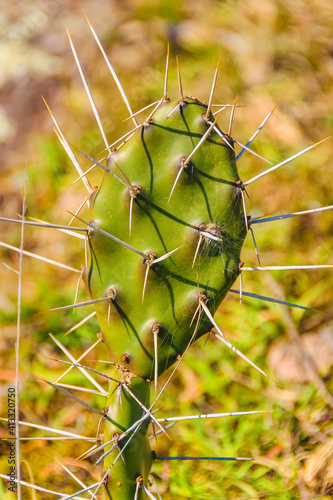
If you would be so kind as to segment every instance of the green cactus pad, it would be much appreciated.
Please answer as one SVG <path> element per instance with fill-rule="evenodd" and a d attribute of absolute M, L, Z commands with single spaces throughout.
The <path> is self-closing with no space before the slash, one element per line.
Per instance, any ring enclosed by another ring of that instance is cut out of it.
<path fill-rule="evenodd" d="M 126 144 L 111 153 L 107 162 L 108 168 L 132 185 L 128 187 L 106 172 L 102 185 L 91 199 L 91 224 L 89 234 L 90 262 L 85 274 L 85 281 L 93 300 L 109 296 L 110 300 L 95 305 L 104 339 L 112 353 L 112 361 L 123 365 L 137 376 L 151 380 L 154 376 L 154 335 L 157 335 L 158 355 L 158 374 L 162 373 L 184 352 L 196 328 L 195 339 L 210 331 L 211 323 L 203 313 L 197 325 L 199 297 L 203 293 L 209 309 L 213 315 L 239 273 L 240 252 L 246 233 L 246 228 L 232 139 L 223 134 L 224 141 L 214 128 L 190 160 L 186 160 L 214 121 L 214 117 L 206 118 L 207 106 L 194 98 L 186 98 L 182 104 L 175 102 L 163 102 L 149 123 L 138 129 Z M 100 229 L 135 248 L 139 253 L 110 238 Z M 160 262 L 153 262 L 176 249 L 179 249 Z M 129 224 L 131 211 L 132 225 L 130 235 Z M 147 272 L 147 277 L 144 298 L 143 290 Z"/>

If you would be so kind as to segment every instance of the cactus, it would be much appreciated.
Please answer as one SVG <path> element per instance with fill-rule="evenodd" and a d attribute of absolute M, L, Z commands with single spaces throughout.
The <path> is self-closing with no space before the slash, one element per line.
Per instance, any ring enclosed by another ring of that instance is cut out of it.
<path fill-rule="evenodd" d="M 250 142 L 244 146 L 232 138 L 231 127 L 237 100 L 230 104 L 213 108 L 212 101 L 218 73 L 216 68 L 208 104 L 190 95 L 184 95 L 178 65 L 179 97 L 172 101 L 167 97 L 168 53 L 164 94 L 141 123 L 137 122 L 113 68 L 90 25 L 122 94 L 136 128 L 113 145 L 109 145 L 71 40 L 72 49 L 106 145 L 107 157 L 105 164 L 81 153 L 105 171 L 101 186 L 92 187 L 76 158 L 77 150 L 66 140 L 52 112 L 58 138 L 82 177 L 88 193 L 89 216 L 71 214 L 80 227 L 69 229 L 85 235 L 88 256 L 81 275 L 91 300 L 75 306 L 93 304 L 105 345 L 109 353 L 108 362 L 116 366 L 117 379 L 104 374 L 109 381 L 106 407 L 94 410 L 103 416 L 104 443 L 97 449 L 103 453 L 96 463 L 103 461 L 103 473 L 94 493 L 102 491 L 103 500 L 129 500 L 155 497 L 149 491 L 149 476 L 154 460 L 158 458 L 150 446 L 148 434 L 149 424 L 154 426 L 155 431 L 166 432 L 155 412 L 157 402 L 164 389 L 158 386 L 158 380 L 170 367 L 173 374 L 192 343 L 207 333 L 213 334 L 265 376 L 267 375 L 226 339 L 214 319 L 214 314 L 238 277 L 242 278 L 243 271 L 261 270 L 260 261 L 258 267 L 244 267 L 240 256 L 243 243 L 247 235 L 262 220 L 249 217 L 246 212 L 246 187 L 264 175 L 283 166 L 315 146 L 311 146 L 245 182 L 239 177 L 236 161 L 246 149 L 251 152 Z M 229 131 L 223 131 L 217 123 L 220 112 L 231 109 Z M 92 375 L 94 370 L 72 359 L 71 366 L 75 365 Z M 241 152 L 236 155 L 235 146 L 240 144 Z M 49 383 L 66 393 L 57 383 Z M 94 487 L 88 487 L 75 494 L 80 494 Z M 296 268 L 319 267 L 302 265 Z M 240 286 L 240 296 L 245 293 Z"/>

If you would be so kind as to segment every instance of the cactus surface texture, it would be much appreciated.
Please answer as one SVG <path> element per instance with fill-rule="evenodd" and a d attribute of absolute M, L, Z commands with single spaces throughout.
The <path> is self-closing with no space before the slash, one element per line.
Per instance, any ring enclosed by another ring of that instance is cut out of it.
<path fill-rule="evenodd" d="M 277 299 L 243 291 L 243 277 L 246 272 L 328 268 L 333 266 L 302 263 L 288 266 L 262 266 L 253 230 L 263 222 L 333 209 L 329 206 L 265 219 L 247 214 L 249 186 L 319 145 L 323 140 L 302 149 L 289 158 L 273 163 L 253 151 L 252 143 L 274 112 L 270 111 L 249 141 L 244 145 L 233 137 L 233 118 L 239 104 L 238 99 L 224 104 L 213 104 L 219 68 L 218 62 L 208 100 L 184 93 L 177 58 L 178 99 L 168 97 L 169 46 L 167 52 L 164 87 L 159 99 L 139 112 L 134 114 L 118 76 L 93 27 L 88 20 L 89 26 L 117 86 L 134 126 L 132 130 L 110 145 L 70 35 L 69 42 L 89 101 L 105 144 L 103 159 L 88 151 L 82 151 L 71 143 L 70 134 L 64 132 L 46 101 L 58 140 L 75 168 L 86 191 L 84 201 L 71 217 L 68 226 L 43 222 L 26 216 L 24 198 L 21 217 L 14 219 L 0 217 L 4 221 L 20 224 L 21 229 L 21 248 L 1 242 L 2 247 L 19 255 L 19 284 L 22 279 L 22 261 L 27 256 L 42 258 L 24 248 L 24 230 L 34 224 L 38 229 L 64 231 L 71 236 L 81 239 L 85 260 L 80 269 L 67 266 L 79 279 L 74 303 L 53 307 L 48 314 L 92 306 L 94 310 L 66 332 L 71 333 L 91 320 L 98 324 L 97 342 L 91 345 L 86 341 L 83 354 L 75 358 L 57 337 L 50 334 L 51 339 L 66 357 L 52 363 L 62 362 L 67 375 L 77 371 L 95 387 L 89 390 L 97 399 L 92 403 L 79 393 L 84 387 L 62 383 L 63 373 L 55 380 L 45 380 L 49 386 L 60 391 L 60 396 L 80 404 L 97 414 L 100 420 L 94 437 L 84 437 L 75 432 L 58 431 L 67 438 L 87 440 L 87 448 L 77 459 L 88 461 L 86 466 L 94 480 L 87 484 L 79 480 L 74 493 L 40 487 L 46 498 L 93 498 L 104 500 L 138 500 L 163 498 L 152 481 L 153 464 L 161 460 L 211 459 L 219 462 L 222 468 L 227 459 L 244 468 L 244 477 L 250 472 L 245 467 L 255 456 L 220 456 L 213 451 L 211 456 L 160 456 L 154 449 L 158 434 L 170 440 L 168 428 L 172 421 L 236 416 L 241 419 L 249 414 L 266 412 L 261 410 L 209 412 L 209 401 L 205 413 L 183 417 L 166 417 L 160 405 L 163 393 L 191 345 L 206 334 L 222 343 L 250 366 L 250 370 L 259 372 L 258 377 L 269 377 L 224 335 L 214 317 L 229 291 L 237 295 L 241 303 L 244 296 L 293 307 L 298 311 L 310 312 L 310 307 L 288 302 L 282 295 Z M 245 152 L 265 166 L 260 173 L 245 180 L 238 174 L 237 163 Z M 240 254 L 247 236 L 253 244 L 256 265 L 245 266 Z M 20 499 L 21 489 L 27 487 L 18 464 L 14 483 Z M 333 407 L 333 402 L 318 375 L 317 387 L 327 404 Z M 97 360 L 88 356 L 96 346 L 103 344 L 105 358 Z M 80 302 L 78 290 L 83 281 L 89 298 Z M 91 172 L 93 168 L 100 173 L 100 184 L 93 187 Z M 240 384 L 248 386 L 250 377 L 239 377 Z M 63 265 L 49 258 L 45 262 L 58 267 Z M 37 429 L 58 432 L 45 426 L 35 425 Z M 249 495 L 253 493 L 243 481 L 243 490 Z M 262 465 L 268 467 L 274 462 L 267 459 Z M 228 125 L 218 125 L 221 116 Z M 10 481 L 10 476 L 2 474 L 3 480 Z M 239 289 L 232 288 L 238 278 Z M 90 162 L 86 171 L 81 166 Z"/>

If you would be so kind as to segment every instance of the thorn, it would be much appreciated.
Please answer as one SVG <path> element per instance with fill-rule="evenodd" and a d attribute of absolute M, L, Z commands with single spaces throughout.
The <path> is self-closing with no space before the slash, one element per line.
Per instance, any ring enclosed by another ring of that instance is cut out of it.
<path fill-rule="evenodd" d="M 204 414 L 186 416 L 174 417 L 161 418 L 157 419 L 160 423 L 173 422 L 191 420 L 201 419 L 214 418 L 221 418 L 233 416 L 240 416 L 257 414 L 261 413 L 265 413 L 272 412 L 269 410 L 267 411 L 253 411 L 231 412 L 224 413 Z"/>
<path fill-rule="evenodd" d="M 313 269 L 317 269 L 332 268 L 333 266 L 333 265 L 302 265 L 296 266 L 298 265 L 294 266 L 277 266 L 255 267 L 243 267 L 242 271 L 264 271 L 269 270 L 273 271 L 278 270 L 298 270 L 302 269 L 304 270 Z"/>
<path fill-rule="evenodd" d="M 256 224 L 260 223 L 267 222 L 289 218 L 294 217 L 300 215 L 305 215 L 307 214 L 320 212 L 333 209 L 333 204 L 332 206 L 320 207 L 321 208 L 312 209 L 304 211 L 287 214 L 270 217 L 264 218 L 257 218 L 251 219 L 250 224 Z"/>
<path fill-rule="evenodd" d="M 55 125 L 57 133 L 58 138 L 64 149 L 67 154 L 71 160 L 78 173 L 80 176 L 84 173 L 81 166 L 78 161 L 71 149 L 68 142 L 65 137 L 60 128 L 51 110 L 43 96 L 42 97 L 43 101 L 46 106 Z M 82 179 L 85 186 L 90 195 L 93 190 L 88 180 L 84 176 Z"/>
<path fill-rule="evenodd" d="M 254 245 L 257 258 L 259 266 L 261 265 L 259 254 L 258 248 L 256 242 L 254 232 L 252 227 L 250 225 L 249 228 L 251 232 L 252 237 Z M 250 222 L 251 224 L 251 221 Z"/>
<path fill-rule="evenodd" d="M 176 56 L 177 67 L 177 71 L 178 79 L 179 91 L 180 105 L 181 107 L 184 103 L 183 91 L 181 78 L 180 69 L 179 63 L 178 56 Z"/>
<path fill-rule="evenodd" d="M 52 260 L 24 250 L 14 247 L 3 242 L 0 242 L 0 246 L 4 247 L 17 252 L 20 252 L 25 255 L 35 258 L 36 260 L 40 260 L 44 262 L 46 262 L 50 264 L 70 271 L 81 274 L 81 271 L 65 265 Z"/>
<path fill-rule="evenodd" d="M 169 63 L 169 44 L 168 42 L 167 49 L 166 66 L 165 72 L 164 89 L 163 100 L 166 101 L 167 101 L 167 95 L 168 81 Z"/>
<path fill-rule="evenodd" d="M 232 104 L 232 108 L 230 118 L 228 131 L 227 136 L 230 137 L 231 137 L 231 134 L 233 122 L 235 110 L 235 106 L 240 97 L 238 96 L 236 96 L 235 100 L 230 104 Z"/>
<path fill-rule="evenodd" d="M 123 120 L 123 122 L 125 122 L 132 118 L 133 116 L 137 116 L 137 115 L 153 106 L 160 102 L 159 100 L 148 105 L 136 112 L 132 115 Z"/>
<path fill-rule="evenodd" d="M 125 92 L 118 77 L 116 72 L 107 55 L 94 29 L 87 16 L 84 14 L 95 39 L 101 51 L 109 69 L 120 92 L 123 99 L 128 110 L 130 115 L 133 115 L 133 113 Z M 137 125 L 138 127 L 138 123 L 135 117 L 136 116 L 133 116 L 132 119 L 136 127 Z"/>
<path fill-rule="evenodd" d="M 230 343 L 225 339 L 223 334 L 222 332 L 216 323 L 214 319 L 206 305 L 201 299 L 200 302 L 207 316 L 214 326 L 218 333 L 213 332 L 218 339 L 224 343 L 232 350 L 248 363 L 255 368 L 266 377 L 271 378 L 268 375 L 244 355 Z"/>
<path fill-rule="evenodd" d="M 321 144 L 327 140 L 330 139 L 331 136 L 328 137 L 306 148 L 287 159 L 283 161 L 261 173 L 249 180 L 242 185 L 246 186 L 252 183 L 260 178 L 277 169 L 283 166 L 302 155 L 308 151 L 316 147 L 320 144 Z"/>
<path fill-rule="evenodd" d="M 217 67 L 215 71 L 211 89 L 206 115 L 205 115 L 208 120 L 209 118 L 210 113 L 211 109 L 212 101 L 214 95 L 217 79 L 219 69 L 220 65 L 221 55 L 220 55 L 218 60 Z"/>
<path fill-rule="evenodd" d="M 82 69 L 73 43 L 67 26 L 66 28 L 71 48 L 76 63 L 86 92 L 91 106 L 99 128 L 103 139 L 106 146 L 108 149 L 108 141 L 105 134 L 99 115 L 92 95 L 88 84 Z"/>
<path fill-rule="evenodd" d="M 199 234 L 199 238 L 195 253 L 193 261 L 192 268 L 193 269 L 197 256 L 199 250 L 203 237 L 203 236 L 200 232 Z"/>
<path fill-rule="evenodd" d="M 152 325 L 152 331 L 154 338 L 154 354 L 155 358 L 154 365 L 154 379 L 155 397 L 156 399 L 157 393 L 157 389 L 158 369 L 158 335 L 161 327 L 160 323 L 156 322 Z"/>
<path fill-rule="evenodd" d="M 272 110 L 265 118 L 258 128 L 240 152 L 236 157 L 236 160 L 237 162 L 247 148 L 250 146 L 253 141 L 263 128 L 265 126 L 269 119 L 272 115 L 277 107 L 278 107 L 279 103 L 277 103 L 275 107 Z"/>
<path fill-rule="evenodd" d="M 54 337 L 50 332 L 49 334 L 50 338 L 54 341 L 57 346 L 63 351 L 73 364 L 74 363 L 77 367 L 77 362 L 78 362 L 70 353 L 61 342 Z M 93 378 L 84 368 L 78 367 L 82 374 L 97 388 L 100 393 L 105 393 L 105 391 Z M 83 354 L 83 357 L 91 350 L 102 341 L 101 340 L 100 338 L 96 343 L 87 350 L 88 351 Z"/>
<path fill-rule="evenodd" d="M 190 156 L 183 156 L 180 160 L 179 165 L 180 163 L 180 167 L 175 181 L 172 188 L 170 195 L 168 199 L 168 204 L 170 200 L 177 183 L 181 173 L 189 164 L 189 163 L 202 144 L 203 144 L 212 130 L 215 126 L 217 122 L 218 118 L 216 118 L 205 133 L 200 139 L 196 146 L 195 147 L 189 155 Z"/>

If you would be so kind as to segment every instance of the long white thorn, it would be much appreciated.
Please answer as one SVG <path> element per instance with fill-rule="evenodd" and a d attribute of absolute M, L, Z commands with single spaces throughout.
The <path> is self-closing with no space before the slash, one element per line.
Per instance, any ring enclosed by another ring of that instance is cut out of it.
<path fill-rule="evenodd" d="M 182 461 L 191 460 L 207 460 L 228 461 L 244 461 L 253 460 L 253 458 L 241 457 L 200 457 L 180 456 L 169 456 L 163 457 L 157 456 L 156 459 L 161 460 L 178 460 Z"/>
<path fill-rule="evenodd" d="M 141 484 L 140 486 L 141 488 L 151 500 L 159 500 L 143 485 L 145 484 Z"/>
<path fill-rule="evenodd" d="M 76 365 L 81 372 L 97 389 L 101 394 L 105 394 L 105 391 L 94 379 L 85 369 L 77 365 L 78 362 L 58 339 L 56 339 L 50 332 L 49 335 L 51 338 L 56 344 L 66 355 L 70 360 L 70 361 Z M 95 347 L 100 341 L 101 343 L 101 338 L 92 346 Z M 84 353 L 84 357 L 86 354 L 88 353 Z M 92 349 L 90 347 L 90 349 L 88 351 Z M 56 385 L 56 381 L 55 384 L 53 385 Z"/>
<path fill-rule="evenodd" d="M 93 394 L 102 395 L 106 397 L 108 396 L 108 392 L 105 391 L 103 395 L 100 391 L 98 391 L 93 389 L 89 389 L 85 387 L 77 386 L 69 384 L 62 383 L 58 383 L 55 385 L 69 389 L 85 392 Z"/>
<path fill-rule="evenodd" d="M 73 54 L 76 63 L 83 83 L 92 109 L 95 117 L 106 147 L 108 148 L 108 141 L 105 134 L 96 106 L 88 84 L 80 63 L 73 43 L 69 31 L 67 27 L 66 28 L 70 44 Z"/>
<path fill-rule="evenodd" d="M 37 424 L 35 424 L 23 421 L 18 421 L 19 424 L 22 425 L 29 427 L 35 428 L 46 431 L 55 433 L 56 434 L 60 434 L 61 436 L 70 437 L 75 439 L 89 441 L 89 442 L 93 441 L 97 441 L 96 440 L 95 438 L 88 438 L 84 436 L 65 431 Z M 8 419 L 0 417 L 0 420 L 8 422 Z"/>
<path fill-rule="evenodd" d="M 101 51 L 109 69 L 120 92 L 123 99 L 128 110 L 130 115 L 134 115 L 125 92 L 119 79 L 116 72 L 107 55 L 94 29 L 87 16 L 85 15 L 86 18 L 90 28 L 97 43 Z M 136 116 L 132 116 L 132 119 L 136 127 L 138 123 L 135 117 Z"/>
<path fill-rule="evenodd" d="M 259 266 L 261 265 L 259 253 L 258 247 L 257 246 L 255 237 L 253 229 L 250 225 L 249 228 L 249 229 L 251 233 L 254 245 L 257 258 Z"/>
<path fill-rule="evenodd" d="M 248 231 L 248 220 L 246 208 L 246 202 L 245 198 L 244 189 L 240 188 L 241 192 L 242 201 L 244 217 L 246 228 Z"/>
<path fill-rule="evenodd" d="M 56 389 L 62 392 L 73 399 L 86 408 L 93 412 L 105 417 L 105 414 L 101 411 L 96 408 L 95 408 L 71 393 L 64 388 L 48 381 L 44 380 L 45 384 L 46 383 L 55 389 Z"/>
<path fill-rule="evenodd" d="M 143 124 L 140 124 L 135 127 L 135 128 L 128 132 L 118 139 L 115 142 L 108 146 L 108 149 L 110 149 L 120 142 L 125 139 L 125 140 L 122 145 L 117 148 L 118 149 L 125 143 L 129 140 L 136 131 L 137 130 L 143 127 Z"/>
<path fill-rule="evenodd" d="M 205 141 L 211 132 L 213 128 L 215 128 L 218 118 L 216 118 L 213 123 L 211 123 L 209 127 L 205 133 L 200 139 L 196 146 L 181 164 L 179 170 L 168 199 L 168 204 L 170 200 L 175 188 L 180 176 L 182 172 L 187 166 L 195 154 L 201 146 Z"/>
<path fill-rule="evenodd" d="M 136 112 L 132 115 L 126 118 L 126 119 L 122 121 L 125 122 L 129 120 L 134 116 L 136 116 L 142 112 L 157 104 L 160 101 L 158 100 L 148 105 Z"/>
<path fill-rule="evenodd" d="M 313 213 L 317 213 L 328 210 L 332 210 L 333 209 L 333 205 L 330 206 L 322 207 L 303 211 L 299 212 L 292 213 L 275 216 L 263 218 L 255 218 L 250 220 L 250 225 L 254 224 L 258 224 L 266 222 L 268 222 L 290 218 L 301 215 L 305 215 Z"/>
<path fill-rule="evenodd" d="M 324 142 L 330 138 L 331 137 L 328 137 L 308 147 L 283 161 L 252 178 L 244 183 L 243 182 L 243 186 L 246 186 L 254 182 L 262 177 L 279 168 L 285 165 L 304 154 L 310 150 L 316 147 Z"/>
<path fill-rule="evenodd" d="M 181 76 L 180 71 L 179 60 L 177 55 L 176 57 L 177 69 L 178 83 L 179 91 L 180 105 L 182 105 L 184 101 L 183 90 Z"/>
<path fill-rule="evenodd" d="M 302 269 L 304 270 L 317 269 L 332 268 L 333 266 L 333 265 L 298 265 L 294 266 L 276 266 L 254 267 L 242 267 L 242 271 L 263 271 L 288 270 L 298 270 Z"/>
<path fill-rule="evenodd" d="M 296 304 L 288 302 L 257 294 L 243 291 L 241 295 L 254 298 L 261 300 L 279 304 L 292 307 L 299 308 L 305 310 L 311 311 L 315 310 L 309 307 L 303 306 Z M 229 292 L 237 294 L 241 293 L 240 292 L 239 290 L 231 289 L 230 288 Z"/>
<path fill-rule="evenodd" d="M 17 304 L 16 342 L 15 345 L 15 413 L 17 416 L 15 420 L 16 451 L 16 455 L 15 459 L 16 465 L 17 491 L 17 498 L 21 500 L 21 463 L 20 431 L 18 420 L 20 410 L 19 405 L 19 399 L 20 395 L 19 388 L 20 354 L 21 332 L 21 320 L 22 298 L 23 259 L 24 237 L 25 228 L 26 206 L 26 201 L 27 183 L 28 179 L 26 169 L 25 172 L 24 188 L 22 206 L 22 221 L 20 239 L 20 251 L 19 260 L 18 281 Z"/>
<path fill-rule="evenodd" d="M 29 483 L 25 481 L 20 481 L 20 485 L 26 486 L 32 489 L 43 492 L 59 496 L 64 499 L 68 499 L 67 495 L 59 492 L 60 491 L 54 491 Z M 12 480 L 16 483 L 18 483 L 18 479 L 13 479 L 10 477 L 0 473 L 0 477 L 7 480 L 7 482 L 12 481 Z M 70 497 L 77 500 L 86 500 L 85 498 L 77 496 L 77 493 Z"/>
<path fill-rule="evenodd" d="M 77 363 L 79 362 L 92 350 L 102 341 L 102 339 L 98 339 L 95 343 L 86 350 L 77 360 L 73 361 L 73 362 Z M 73 364 L 53 383 L 58 384 L 63 377 L 74 368 L 74 364 Z"/>
<path fill-rule="evenodd" d="M 225 339 L 223 334 L 222 332 L 216 323 L 213 317 L 205 303 L 201 300 L 200 301 L 200 302 L 207 316 L 214 326 L 218 333 L 213 332 L 217 338 L 221 341 L 248 363 L 256 369 L 266 377 L 268 377 L 268 375 L 256 365 L 251 361 L 243 354 L 229 342 Z"/>
<path fill-rule="evenodd" d="M 270 165 L 273 165 L 272 162 L 271 162 L 260 155 L 251 149 L 239 142 L 238 140 L 234 139 L 233 139 L 236 144 L 237 144 L 245 150 L 249 152 L 251 154 Z"/>
<path fill-rule="evenodd" d="M 85 484 L 78 478 L 75 475 L 75 474 L 70 471 L 66 466 L 59 462 L 59 463 L 64 470 L 81 486 L 84 488 L 87 488 Z M 96 497 L 90 490 L 89 492 L 92 498 L 96 498 Z"/>
<path fill-rule="evenodd" d="M 262 413 L 266 413 L 269 411 L 245 411 L 241 412 L 229 412 L 223 413 L 205 414 L 185 416 L 175 417 L 169 417 L 156 419 L 161 423 L 166 422 L 174 422 L 192 420 L 200 419 L 215 418 L 220 418 L 232 416 L 239 416 L 257 414 Z"/>
<path fill-rule="evenodd" d="M 219 70 L 220 65 L 221 55 L 220 55 L 214 75 L 209 100 L 206 113 L 206 118 L 208 119 L 210 114 L 212 103 L 213 98 L 216 86 L 217 78 Z"/>
<path fill-rule="evenodd" d="M 43 311 L 46 312 L 53 312 L 63 310 L 71 309 L 79 307 L 84 307 L 93 304 L 109 300 L 108 297 L 104 297 L 99 299 L 95 299 L 88 301 L 82 302 L 56 308 L 49 309 L 48 311 Z"/>
<path fill-rule="evenodd" d="M 166 65 L 165 72 L 164 89 L 163 100 L 165 101 L 167 98 L 168 82 L 169 64 L 169 44 L 168 42 L 167 49 Z"/>
<path fill-rule="evenodd" d="M 278 103 L 269 114 L 268 112 L 268 114 L 255 132 L 246 144 L 245 146 L 248 148 L 266 124 L 274 112 L 278 105 Z M 236 161 L 238 161 L 238 160 L 246 150 L 247 149 L 243 147 L 243 148 L 238 154 L 236 157 Z"/>
<path fill-rule="evenodd" d="M 58 137 L 64 149 L 71 160 L 79 175 L 82 176 L 84 173 L 82 168 L 74 154 L 70 146 L 58 124 L 51 110 L 43 96 L 42 97 L 44 102 L 46 106 L 55 125 Z M 88 180 L 84 176 L 82 179 L 85 186 L 90 195 L 93 190 Z"/>
<path fill-rule="evenodd" d="M 234 116 L 235 110 L 235 106 L 239 98 L 237 95 L 235 99 L 231 104 L 232 104 L 231 114 L 230 115 L 229 126 L 227 136 L 230 137 L 231 137 L 232 128 Z"/>
<path fill-rule="evenodd" d="M 35 258 L 36 260 L 40 260 L 49 264 L 77 273 L 81 274 L 82 271 L 73 268 L 44 257 L 38 255 L 27 251 L 22 250 L 22 251 L 18 248 L 14 247 L 3 242 L 0 242 L 0 246 L 7 248 L 16 252 L 20 252 L 25 255 Z"/>
<path fill-rule="evenodd" d="M 50 223 L 47 223 L 38 219 L 33 219 L 35 222 L 28 221 L 20 219 L 12 219 L 8 218 L 0 217 L 0 220 L 10 222 L 18 223 L 27 226 L 31 226 L 56 229 L 61 231 L 72 236 L 78 237 L 84 239 L 83 235 L 76 234 L 75 231 L 82 232 L 87 232 L 86 228 L 74 228 L 68 229 L 68 226 L 64 226 Z"/>
<path fill-rule="evenodd" d="M 192 265 L 192 269 L 193 269 L 198 253 L 202 242 L 203 236 L 200 232 L 199 237 L 199 238 L 195 253 Z"/>

